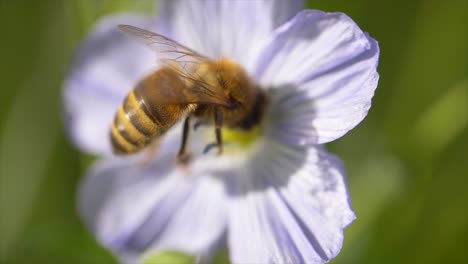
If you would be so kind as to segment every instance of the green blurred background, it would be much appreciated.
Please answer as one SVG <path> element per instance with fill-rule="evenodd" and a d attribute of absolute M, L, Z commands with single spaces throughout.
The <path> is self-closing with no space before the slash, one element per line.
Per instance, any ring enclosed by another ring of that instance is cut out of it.
<path fill-rule="evenodd" d="M 468 111 L 467 0 L 390 0 L 386 1 L 364 0 L 313 0 L 307 2 L 308 8 L 345 12 L 380 42 L 381 52 L 379 70 L 381 77 L 371 110 L 364 122 L 345 136 L 329 145 L 329 149 L 341 157 L 346 165 L 352 202 L 358 218 L 346 231 L 343 250 L 332 263 L 468 263 Z M 75 196 L 78 179 L 85 171 L 90 159 L 77 151 L 67 141 L 61 121 L 61 85 L 75 47 L 97 19 L 104 15 L 120 11 L 151 12 L 154 1 L 71 0 L 67 1 L 51 0 L 34 1 L 20 0 L 0 0 L 0 75 L 0 263 L 115 263 L 111 256 L 95 242 L 80 223 L 75 211 Z M 175 256 L 165 256 L 162 262 L 185 261 Z M 222 263 L 226 259 L 221 256 L 217 262 Z"/>

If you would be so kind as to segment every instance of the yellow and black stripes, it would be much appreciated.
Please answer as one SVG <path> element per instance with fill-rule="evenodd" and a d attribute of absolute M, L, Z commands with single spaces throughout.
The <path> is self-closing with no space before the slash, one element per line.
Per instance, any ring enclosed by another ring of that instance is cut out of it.
<path fill-rule="evenodd" d="M 150 142 L 163 134 L 178 121 L 185 114 L 189 111 L 193 111 L 195 105 L 162 104 L 149 106 L 145 103 L 145 99 L 132 89 L 125 99 L 123 104 L 119 108 L 114 119 L 111 129 L 111 141 L 113 148 L 115 154 L 129 154 L 137 152 L 146 147 Z"/>
<path fill-rule="evenodd" d="M 135 97 L 133 90 L 127 95 L 123 104 L 119 108 L 114 119 L 111 129 L 111 140 L 114 151 L 117 154 L 128 154 L 136 152 L 147 146 L 152 139 L 159 134 L 159 124 L 154 122 L 142 108 L 142 103 L 138 101 Z"/>
<path fill-rule="evenodd" d="M 134 89 L 128 95 L 125 100 L 123 104 L 123 111 L 126 117 L 132 124 L 135 128 L 141 134 L 147 137 L 152 137 L 158 132 L 160 124 L 158 121 L 151 117 L 149 113 L 145 109 L 143 100 L 135 96 Z"/>

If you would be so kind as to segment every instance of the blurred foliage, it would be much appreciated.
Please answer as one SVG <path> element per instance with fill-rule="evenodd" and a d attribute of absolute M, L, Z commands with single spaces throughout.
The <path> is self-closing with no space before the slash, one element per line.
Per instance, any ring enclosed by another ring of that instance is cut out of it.
<path fill-rule="evenodd" d="M 344 137 L 329 145 L 329 149 L 343 159 L 347 169 L 351 197 L 358 219 L 346 229 L 344 249 L 332 263 L 468 263 L 468 212 L 467 208 L 468 194 L 468 110 L 467 1 L 405 0 L 374 1 L 370 0 L 313 0 L 308 2 L 308 8 L 345 12 L 378 41 L 381 48 L 379 71 L 381 78 L 370 113 L 363 123 Z M 79 177 L 85 172 L 85 164 L 89 164 L 89 158 L 78 152 L 67 142 L 61 120 L 61 85 L 75 47 L 97 19 L 106 14 L 122 11 L 151 12 L 153 1 L 70 0 L 17 1 L 1 0 L 0 5 L 0 20 L 2 27 L 0 50 L 2 82 L 0 92 L 0 263 L 115 263 L 110 254 L 98 245 L 80 223 L 75 210 L 75 194 Z M 161 257 L 148 257 L 148 263 L 190 263 L 192 258 L 165 252 Z M 227 262 L 223 253 L 215 259 L 217 263 Z"/>

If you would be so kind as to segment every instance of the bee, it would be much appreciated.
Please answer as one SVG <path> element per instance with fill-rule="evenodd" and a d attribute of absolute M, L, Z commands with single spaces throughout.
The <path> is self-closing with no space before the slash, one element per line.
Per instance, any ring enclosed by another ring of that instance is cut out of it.
<path fill-rule="evenodd" d="M 130 91 L 117 111 L 111 127 L 110 137 L 114 153 L 118 155 L 132 154 L 140 151 L 162 136 L 173 126 L 184 118 L 182 138 L 178 156 L 179 162 L 187 162 L 190 157 L 186 149 L 192 119 L 196 119 L 197 124 L 209 124 L 214 126 L 215 134 L 215 141 L 206 145 L 205 152 L 214 147 L 218 147 L 218 154 L 223 153 L 222 127 L 234 129 L 248 130 L 259 123 L 265 103 L 265 95 L 248 75 L 241 66 L 226 58 L 221 58 L 216 60 L 208 58 L 181 44 L 162 35 L 129 25 L 119 25 L 119 29 L 143 43 L 155 52 L 159 68 L 145 77 Z"/>

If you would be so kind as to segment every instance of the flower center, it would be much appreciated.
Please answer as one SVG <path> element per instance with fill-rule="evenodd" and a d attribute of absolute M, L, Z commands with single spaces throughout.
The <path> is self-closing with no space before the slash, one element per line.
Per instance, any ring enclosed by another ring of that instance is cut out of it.
<path fill-rule="evenodd" d="M 250 129 L 246 130 L 235 129 L 223 128 L 222 131 L 224 141 L 225 141 L 227 146 L 230 144 L 234 144 L 242 149 L 248 148 L 250 145 L 258 139 L 261 133 L 261 129 L 259 125 L 255 126 Z"/>

